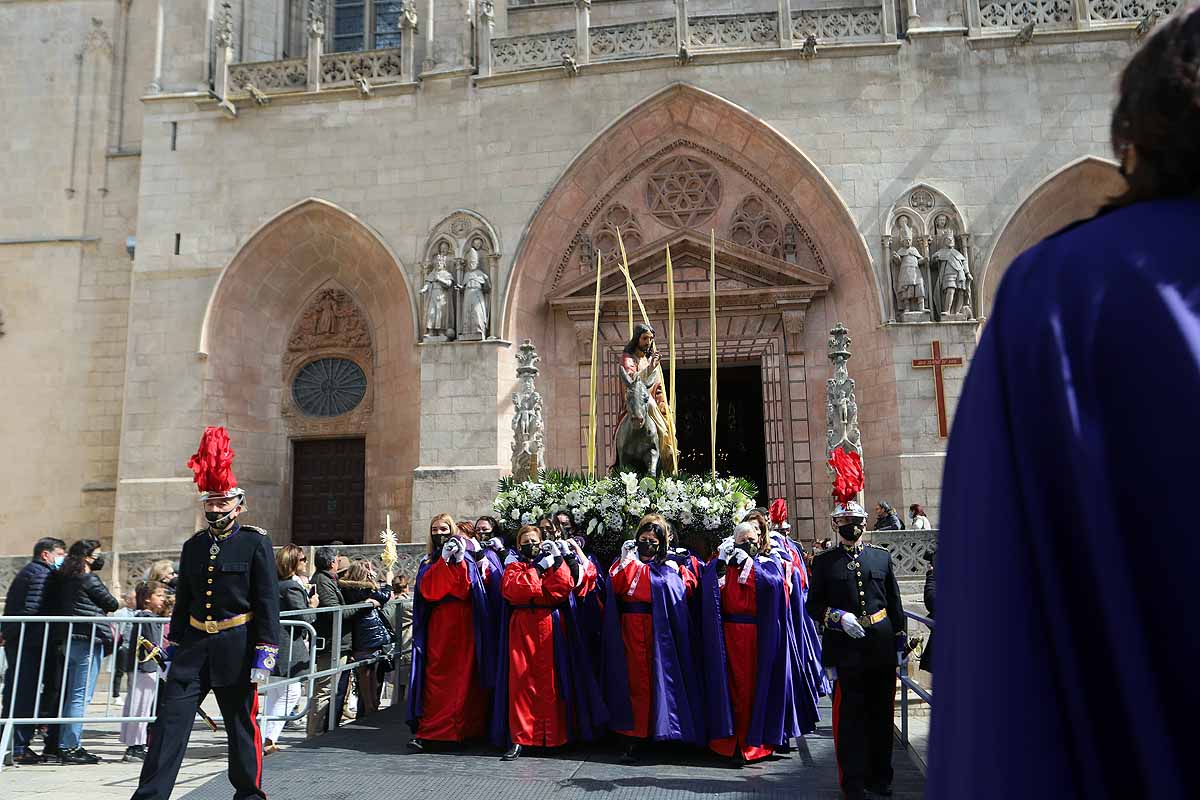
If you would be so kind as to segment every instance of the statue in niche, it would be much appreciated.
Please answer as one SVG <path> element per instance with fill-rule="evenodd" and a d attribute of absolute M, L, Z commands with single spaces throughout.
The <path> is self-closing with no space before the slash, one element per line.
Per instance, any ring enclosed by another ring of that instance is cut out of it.
<path fill-rule="evenodd" d="M 913 244 L 914 237 L 908 218 L 901 216 L 898 221 L 900 228 L 900 245 L 892 255 L 892 260 L 897 269 L 896 278 L 896 291 L 898 310 L 901 314 L 921 314 L 926 312 L 926 293 L 921 268 L 926 259 Z"/>
<path fill-rule="evenodd" d="M 454 337 L 454 330 L 451 317 L 452 311 L 452 300 L 455 287 L 454 277 L 450 270 L 449 242 L 443 241 L 438 244 L 438 253 L 434 258 L 420 294 L 425 295 L 425 309 L 424 320 L 425 336 L 427 340 L 442 341 Z"/>
<path fill-rule="evenodd" d="M 325 293 L 318 306 L 314 329 L 314 335 L 331 335 L 336 333 L 338 315 L 336 302 L 332 293 Z"/>
<path fill-rule="evenodd" d="M 932 255 L 931 261 L 936 269 L 941 296 L 941 316 L 970 318 L 970 286 L 972 278 L 965 255 L 955 247 L 953 230 L 943 226 L 938 235 L 939 249 Z"/>
<path fill-rule="evenodd" d="M 486 245 L 481 237 L 474 237 L 467 251 L 466 258 L 466 269 L 460 282 L 463 290 L 462 321 L 460 328 L 460 339 L 481 340 L 487 338 L 489 321 L 488 296 L 490 292 L 490 280 L 486 271 L 480 267 L 481 251 Z"/>

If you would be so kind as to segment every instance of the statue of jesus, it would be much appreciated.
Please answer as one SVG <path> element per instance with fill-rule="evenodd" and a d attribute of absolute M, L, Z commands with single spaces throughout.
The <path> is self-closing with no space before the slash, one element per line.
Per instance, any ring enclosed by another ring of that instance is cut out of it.
<path fill-rule="evenodd" d="M 660 472 L 673 472 L 677 448 L 673 427 L 667 421 L 669 411 L 660 362 L 660 357 L 655 348 L 655 333 L 652 327 L 645 323 L 639 323 L 634 326 L 633 334 L 619 358 L 619 366 L 630 379 L 640 378 L 650 392 L 651 400 L 647 413 L 657 429 L 659 437 L 659 458 Z M 615 435 L 627 413 L 623 403 L 614 429 L 613 452 L 617 452 Z M 622 397 L 625 384 L 622 380 Z"/>

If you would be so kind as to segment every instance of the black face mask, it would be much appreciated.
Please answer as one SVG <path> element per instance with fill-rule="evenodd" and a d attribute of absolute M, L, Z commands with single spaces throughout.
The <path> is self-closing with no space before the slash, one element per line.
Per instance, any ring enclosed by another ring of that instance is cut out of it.
<path fill-rule="evenodd" d="M 106 562 L 104 555 L 97 555 L 94 559 L 91 565 L 91 569 L 96 572 L 101 571 L 104 567 Z"/>
<path fill-rule="evenodd" d="M 636 543 L 639 556 L 642 559 L 652 558 L 658 554 L 659 548 L 658 542 L 647 539 L 644 540 L 640 539 Z"/>
<path fill-rule="evenodd" d="M 432 534 L 432 540 L 435 550 L 439 551 L 443 548 L 450 538 L 448 534 Z"/>
<path fill-rule="evenodd" d="M 745 541 L 737 545 L 737 548 L 743 551 L 752 558 L 758 554 L 758 544 L 750 541 Z"/>
<path fill-rule="evenodd" d="M 173 590 L 177 587 L 178 581 L 178 576 L 175 576 L 164 583 L 169 588 Z"/>
<path fill-rule="evenodd" d="M 839 536 L 848 541 L 855 542 L 862 536 L 863 530 L 862 526 L 852 524 L 838 526 Z"/>
<path fill-rule="evenodd" d="M 218 531 L 222 531 L 229 527 L 232 523 L 233 519 L 230 515 L 234 512 L 205 511 L 205 517 L 211 528 Z"/>
<path fill-rule="evenodd" d="M 533 542 L 526 542 L 520 546 L 520 552 L 525 559 L 532 560 L 539 549 L 539 543 Z"/>

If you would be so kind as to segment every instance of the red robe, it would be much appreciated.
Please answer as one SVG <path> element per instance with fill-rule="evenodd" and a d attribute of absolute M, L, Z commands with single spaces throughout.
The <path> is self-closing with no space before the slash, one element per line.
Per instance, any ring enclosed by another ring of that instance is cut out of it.
<path fill-rule="evenodd" d="M 627 666 L 633 725 L 632 730 L 616 730 L 622 735 L 640 738 L 648 738 L 653 692 L 653 619 L 651 613 L 621 613 L 620 621 Z M 649 604 L 651 600 L 651 581 L 648 573 L 649 567 L 635 559 L 622 569 L 617 562 L 610 571 L 613 593 L 619 607 L 624 602 Z M 697 585 L 696 576 L 688 569 L 682 569 L 680 573 L 685 585 L 686 593 L 689 599 Z M 631 584 L 634 588 L 630 595 Z"/>
<path fill-rule="evenodd" d="M 436 603 L 431 609 L 428 623 L 422 716 L 416 734 L 417 738 L 439 741 L 458 741 L 486 735 L 489 700 L 479 675 L 474 644 L 474 622 L 468 573 L 465 563 L 448 564 L 439 557 L 428 567 L 416 589 L 427 602 Z"/>
<path fill-rule="evenodd" d="M 567 601 L 575 586 L 569 568 L 563 563 L 541 575 L 535 565 L 515 560 L 506 567 L 501 580 L 501 595 L 512 606 L 508 632 L 508 711 L 509 733 L 513 743 L 528 746 L 556 747 L 567 743 L 569 730 L 566 703 L 560 695 L 559 678 L 555 669 L 555 659 L 552 608 Z"/>
<path fill-rule="evenodd" d="M 747 746 L 745 740 L 751 719 L 757 682 L 758 654 L 757 622 L 731 622 L 728 615 L 744 615 L 755 619 L 757 611 L 756 573 L 752 571 L 744 584 L 739 583 L 740 567 L 729 565 L 721 591 L 721 603 L 730 697 L 733 716 L 735 736 L 710 741 L 710 749 L 721 756 L 732 757 L 736 745 L 747 762 L 761 759 L 773 754 L 773 746 Z M 790 581 L 784 581 L 785 592 L 790 592 Z"/>

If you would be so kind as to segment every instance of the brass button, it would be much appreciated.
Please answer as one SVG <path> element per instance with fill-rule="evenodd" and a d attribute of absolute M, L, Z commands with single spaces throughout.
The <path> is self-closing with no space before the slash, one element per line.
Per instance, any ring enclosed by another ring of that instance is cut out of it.
<path fill-rule="evenodd" d="M 207 608 L 211 608 L 212 606 L 212 604 L 210 603 L 206 603 L 205 606 Z"/>
<path fill-rule="evenodd" d="M 207 590 L 206 592 L 206 596 L 210 596 L 213 594 L 212 590 Z"/>
<path fill-rule="evenodd" d="M 858 583 L 859 588 L 863 586 L 863 584 L 860 580 Z"/>
<path fill-rule="evenodd" d="M 210 621 L 212 620 L 212 616 L 206 616 L 206 620 Z"/>
<path fill-rule="evenodd" d="M 213 565 L 211 565 L 208 567 L 208 571 L 212 572 L 215 571 L 215 566 Z"/>
<path fill-rule="evenodd" d="M 208 584 L 212 584 L 214 581 L 213 577 L 206 580 Z"/>
<path fill-rule="evenodd" d="M 865 592 L 860 590 L 860 596 L 865 596 Z M 208 593 L 211 594 L 211 593 L 212 592 Z"/>

